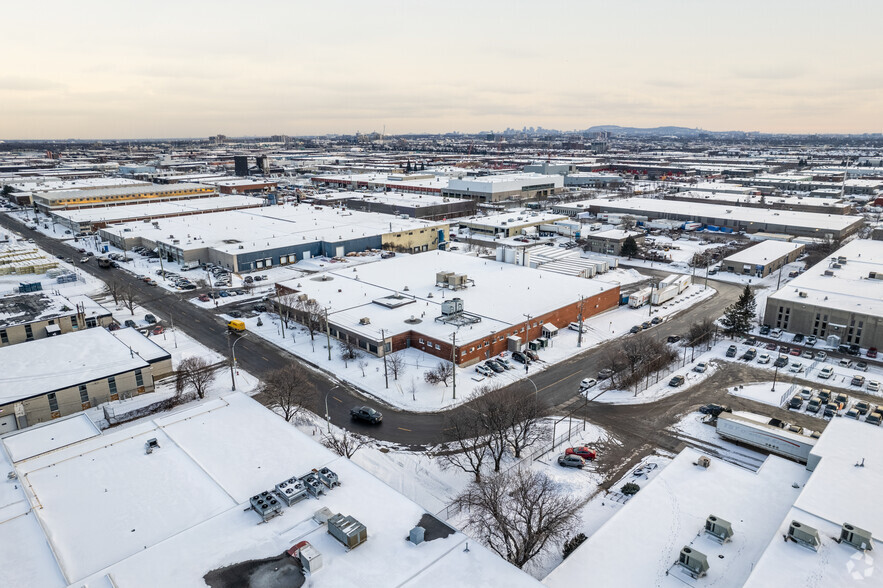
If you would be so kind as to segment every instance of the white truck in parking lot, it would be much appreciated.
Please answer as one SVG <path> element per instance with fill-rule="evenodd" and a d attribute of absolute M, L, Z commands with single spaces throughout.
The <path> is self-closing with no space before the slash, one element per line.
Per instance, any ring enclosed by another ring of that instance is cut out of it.
<path fill-rule="evenodd" d="M 769 424 L 768 417 L 745 412 L 735 412 L 731 414 L 721 413 L 717 420 L 717 432 L 721 437 L 759 448 L 765 451 L 796 460 L 806 464 L 810 453 L 816 442 L 816 438 L 811 437 Z"/>

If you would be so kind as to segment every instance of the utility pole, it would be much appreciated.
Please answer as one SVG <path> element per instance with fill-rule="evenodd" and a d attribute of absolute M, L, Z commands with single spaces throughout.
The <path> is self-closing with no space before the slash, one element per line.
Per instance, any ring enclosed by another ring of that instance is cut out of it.
<path fill-rule="evenodd" d="M 385 330 L 381 329 L 381 333 L 382 339 L 381 344 L 381 348 L 383 355 L 384 372 L 385 380 L 385 388 L 388 389 L 388 372 L 386 352 Z"/>
<path fill-rule="evenodd" d="M 328 310 L 326 306 L 324 309 L 325 319 L 325 323 L 326 337 L 328 353 L 328 361 L 331 361 L 331 356 L 330 333 L 330 328 L 328 320 Z"/>
<path fill-rule="evenodd" d="M 708 286 L 707 286 L 709 271 L 709 264 L 706 264 L 705 268 L 706 270 L 705 274 L 705 278 L 704 289 L 707 289 Z"/>
<path fill-rule="evenodd" d="M 523 314 L 526 318 L 525 342 L 525 348 L 529 350 L 529 345 L 530 339 L 529 334 L 531 314 Z"/>
<path fill-rule="evenodd" d="M 456 337 L 457 331 L 455 330 L 452 334 L 452 355 L 451 359 L 452 363 L 452 379 L 453 399 L 456 400 L 456 370 L 457 366 L 456 359 Z"/>
<path fill-rule="evenodd" d="M 784 263 L 783 265 L 780 269 L 777 284 L 777 291 L 779 290 L 781 282 L 782 274 L 782 273 L 784 269 Z"/>
<path fill-rule="evenodd" d="M 578 319 L 579 319 L 578 343 L 578 347 L 582 347 L 581 346 L 583 331 L 583 316 L 584 298 L 581 294 L 580 298 L 579 311 Z"/>
<path fill-rule="evenodd" d="M 648 306 L 649 311 L 648 313 L 648 317 L 653 315 L 652 314 L 652 308 L 653 304 L 652 300 L 654 285 L 655 287 L 655 282 L 651 281 L 650 283 L 651 291 L 650 298 Z"/>

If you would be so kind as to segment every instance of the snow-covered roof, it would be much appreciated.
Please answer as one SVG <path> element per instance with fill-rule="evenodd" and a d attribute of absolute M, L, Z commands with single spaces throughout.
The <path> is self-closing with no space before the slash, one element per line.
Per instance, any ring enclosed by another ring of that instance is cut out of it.
<path fill-rule="evenodd" d="M 86 318 L 90 318 L 107 317 L 112 316 L 112 311 L 102 305 L 86 295 L 75 295 L 69 297 L 70 302 L 82 310 Z"/>
<path fill-rule="evenodd" d="M 709 565 L 708 575 L 697 584 L 728 588 L 742 587 L 767 543 L 799 493 L 791 484 L 804 482 L 810 474 L 802 465 L 773 456 L 768 457 L 759 470 L 754 472 L 715 458 L 708 469 L 694 465 L 701 454 L 689 447 L 683 451 L 596 532 L 544 579 L 542 583 L 551 588 L 569 588 L 575 586 L 654 586 L 662 588 L 680 588 L 694 583 L 674 566 L 681 549 L 688 545 L 707 556 Z M 722 545 L 703 533 L 704 524 L 710 514 L 732 523 L 734 534 L 731 541 Z"/>
<path fill-rule="evenodd" d="M 540 223 L 552 223 L 556 221 L 569 221 L 570 219 L 566 215 L 556 214 L 548 212 L 538 212 L 521 209 L 516 209 L 501 213 L 460 219 L 460 224 L 464 226 L 495 228 L 510 228 L 525 225 L 532 225 Z"/>
<path fill-rule="evenodd" d="M 463 192 L 490 193 L 500 193 L 533 186 L 550 184 L 557 188 L 563 187 L 564 183 L 563 175 L 547 175 L 531 173 L 513 173 L 509 174 L 492 175 L 457 179 L 451 179 L 447 188 L 452 191 Z"/>
<path fill-rule="evenodd" d="M 171 358 L 170 352 L 154 342 L 134 328 L 127 327 L 111 332 L 115 337 L 143 359 L 151 363 L 164 359 Z"/>
<path fill-rule="evenodd" d="M 883 279 L 868 279 L 871 272 L 883 276 L 883 241 L 856 239 L 851 241 L 822 261 L 813 266 L 776 292 L 770 295 L 770 299 L 783 300 L 798 304 L 820 306 L 866 315 L 883 316 Z M 831 258 L 846 257 L 846 263 L 838 263 L 839 268 L 835 268 Z M 834 275 L 824 275 L 828 270 Z"/>
<path fill-rule="evenodd" d="M 76 314 L 75 303 L 64 296 L 46 291 L 40 291 L 33 293 L 19 294 L 0 298 L 0 329 L 39 321 L 43 321 Z M 27 281 L 24 275 L 22 281 Z"/>
<path fill-rule="evenodd" d="M 77 190 L 50 192 L 39 196 L 43 201 L 50 202 L 80 198 L 98 198 L 106 196 L 126 196 L 135 197 L 152 194 L 165 194 L 177 192 L 206 191 L 210 189 L 207 185 L 179 183 L 169 185 L 145 184 L 130 186 L 91 189 L 87 191 Z"/>
<path fill-rule="evenodd" d="M 585 238 L 589 240 L 617 240 L 615 241 L 623 240 L 630 236 L 635 237 L 642 235 L 642 233 L 634 231 L 630 231 L 619 229 L 610 229 L 608 230 L 595 232 L 586 234 Z"/>
<path fill-rule="evenodd" d="M 192 213 L 239 207 L 243 208 L 260 206 L 266 202 L 263 198 L 240 195 L 220 195 L 180 200 L 157 202 L 146 202 L 108 206 L 101 206 L 79 209 L 52 211 L 53 216 L 66 219 L 79 223 L 101 221 L 111 223 L 118 222 L 123 219 L 159 217 L 169 215 Z"/>
<path fill-rule="evenodd" d="M 113 429 L 11 465 L 5 451 L 0 451 L 0 471 L 15 471 L 27 484 L 0 484 L 0 509 L 4 514 L 0 527 L 0 585 L 60 588 L 66 586 L 205 587 L 204 574 L 238 563 L 275 556 L 306 539 L 322 556 L 323 567 L 309 576 L 308 583 L 316 588 L 346 586 L 536 586 L 540 583 L 459 532 L 414 546 L 405 539 L 426 511 L 350 461 L 335 454 L 247 396 L 234 394 L 120 429 Z M 249 498 L 292 477 L 326 466 L 338 475 L 342 484 L 315 498 L 308 498 L 282 509 L 281 514 L 265 523 L 249 507 Z M 349 551 L 312 517 L 322 507 L 355 518 L 367 527 L 368 541 Z M 144 442 L 155 438 L 160 446 L 147 456 Z M 39 438 L 52 431 L 56 423 L 49 423 Z"/>
<path fill-rule="evenodd" d="M 760 207 L 776 205 L 783 206 L 793 206 L 810 207 L 822 209 L 841 210 L 851 207 L 851 204 L 837 198 L 790 196 L 762 196 L 754 193 L 746 194 L 721 193 L 693 191 L 683 191 L 666 195 L 666 198 L 676 200 L 701 199 L 713 204 L 728 204 Z"/>
<path fill-rule="evenodd" d="M 148 367 L 148 363 L 132 351 L 104 328 L 92 328 L 0 348 L 0 365 L 4 366 L 0 374 L 0 405 L 6 404 L 142 368 Z"/>
<path fill-rule="evenodd" d="M 773 261 L 781 258 L 795 251 L 804 247 L 802 244 L 770 239 L 767 239 L 723 259 L 721 263 L 726 264 L 726 262 L 761 265 L 765 265 Z"/>

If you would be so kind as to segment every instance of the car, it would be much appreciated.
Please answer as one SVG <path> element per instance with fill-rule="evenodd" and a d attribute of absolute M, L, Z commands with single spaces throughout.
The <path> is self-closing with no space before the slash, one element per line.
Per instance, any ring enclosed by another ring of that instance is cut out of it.
<path fill-rule="evenodd" d="M 854 356 L 859 356 L 861 353 L 860 347 L 856 344 L 853 343 L 848 346 L 847 353 Z"/>
<path fill-rule="evenodd" d="M 789 402 L 788 408 L 797 410 L 801 408 L 803 404 L 803 398 L 799 394 L 792 397 Z"/>
<path fill-rule="evenodd" d="M 582 333 L 586 333 L 588 332 L 588 328 L 584 323 L 581 327 L 579 322 L 571 322 L 568 326 L 569 329 L 577 332 L 582 331 Z"/>
<path fill-rule="evenodd" d="M 792 362 L 789 368 L 789 371 L 793 373 L 801 373 L 803 370 L 803 366 L 801 362 Z"/>
<path fill-rule="evenodd" d="M 781 338 L 783 331 L 779 328 L 775 328 L 770 331 L 769 336 L 772 338 L 777 339 Z"/>
<path fill-rule="evenodd" d="M 833 418 L 837 412 L 837 408 L 832 405 L 828 404 L 824 406 L 823 417 L 828 418 Z"/>
<path fill-rule="evenodd" d="M 539 361 L 539 356 L 535 351 L 530 349 L 526 349 L 525 351 L 524 349 L 524 354 L 528 356 L 532 361 Z"/>
<path fill-rule="evenodd" d="M 581 457 L 586 460 L 591 461 L 596 459 L 596 451 L 585 446 L 578 446 L 576 447 L 570 447 L 565 450 L 565 455 L 577 455 Z"/>
<path fill-rule="evenodd" d="M 180 286 L 180 289 L 187 291 L 191 291 L 197 289 L 196 285 L 191 283 L 187 283 Z"/>
<path fill-rule="evenodd" d="M 850 385 L 862 387 L 865 383 L 865 376 L 855 375 L 851 380 Z"/>
<path fill-rule="evenodd" d="M 832 366 L 827 366 L 819 370 L 818 377 L 824 379 L 828 379 L 832 377 L 834 373 Z"/>
<path fill-rule="evenodd" d="M 827 389 L 823 389 L 819 390 L 818 395 L 821 400 L 826 403 L 831 399 L 831 391 Z"/>
<path fill-rule="evenodd" d="M 115 331 L 120 329 L 120 325 L 116 322 L 112 322 L 107 327 L 109 331 Z"/>
<path fill-rule="evenodd" d="M 667 343 L 676 343 L 680 341 L 681 337 L 676 335 L 672 335 L 667 337 Z"/>
<path fill-rule="evenodd" d="M 637 477 L 640 476 L 648 476 L 651 471 L 658 469 L 658 464 L 653 462 L 648 462 L 634 470 L 632 475 Z"/>
<path fill-rule="evenodd" d="M 813 396 L 813 392 L 812 389 L 808 388 L 801 388 L 798 393 L 804 400 L 808 400 L 809 399 Z"/>
<path fill-rule="evenodd" d="M 585 460 L 578 455 L 572 454 L 560 454 L 557 459 L 559 465 L 564 467 L 568 467 L 583 468 L 585 465 Z"/>
<path fill-rule="evenodd" d="M 232 310 L 228 312 L 229 316 L 233 317 L 234 318 L 242 318 L 243 314 L 241 311 L 237 310 Z"/>
<path fill-rule="evenodd" d="M 613 369 L 607 368 L 602 368 L 598 373 L 598 380 L 602 380 L 606 379 L 611 378 L 614 373 Z"/>
<path fill-rule="evenodd" d="M 878 351 L 876 347 L 872 347 L 868 349 L 866 353 L 866 357 L 871 358 L 876 358 L 878 354 Z"/>
<path fill-rule="evenodd" d="M 584 378 L 580 383 L 580 390 L 587 390 L 593 387 L 597 384 L 597 380 L 593 378 Z"/>
<path fill-rule="evenodd" d="M 789 350 L 788 346 L 784 345 L 780 345 L 778 349 L 779 353 L 786 354 L 788 354 Z"/>
<path fill-rule="evenodd" d="M 642 326 L 640 325 L 636 325 L 631 328 L 629 332 L 632 334 L 636 334 L 642 331 Z"/>
<path fill-rule="evenodd" d="M 859 411 L 854 408 L 848 409 L 844 416 L 848 418 L 851 418 L 857 420 L 859 419 L 861 415 L 860 415 Z"/>
<path fill-rule="evenodd" d="M 351 419 L 358 420 L 372 424 L 379 424 L 382 420 L 382 413 L 368 406 L 361 406 L 350 409 Z"/>
<path fill-rule="evenodd" d="M 137 328 L 136 324 L 133 320 L 129 319 L 124 321 L 124 326 L 127 327 L 133 328 Z"/>
<path fill-rule="evenodd" d="M 158 321 L 157 320 L 155 316 L 151 314 L 146 314 L 144 318 L 145 321 L 149 324 L 154 324 Z"/>
<path fill-rule="evenodd" d="M 756 346 L 758 343 L 757 339 L 753 337 L 748 337 L 742 341 L 742 343 L 748 346 Z"/>
<path fill-rule="evenodd" d="M 813 358 L 813 354 L 810 350 L 806 350 L 801 353 L 801 358 L 812 360 Z"/>
<path fill-rule="evenodd" d="M 800 356 L 801 352 L 802 351 L 798 348 L 791 348 L 789 351 L 789 355 L 794 356 Z"/>
<path fill-rule="evenodd" d="M 203 302 L 208 302 L 212 299 L 206 294 L 201 294 L 197 299 Z"/>
<path fill-rule="evenodd" d="M 512 354 L 512 358 L 513 360 L 523 364 L 528 364 L 530 361 L 526 355 L 520 351 L 514 351 Z"/>
<path fill-rule="evenodd" d="M 879 381 L 873 380 L 869 380 L 867 383 L 867 390 L 871 392 L 879 392 L 881 387 L 881 385 Z"/>
<path fill-rule="evenodd" d="M 771 331 L 771 327 L 768 325 L 763 325 L 760 329 L 759 333 L 764 336 L 768 335 Z"/>
<path fill-rule="evenodd" d="M 868 370 L 868 365 L 865 361 L 860 361 L 855 364 L 855 369 L 861 371 L 867 372 Z"/>
<path fill-rule="evenodd" d="M 646 321 L 641 324 L 641 329 L 644 330 L 650 329 L 652 326 L 651 322 L 650 321 Z"/>
<path fill-rule="evenodd" d="M 263 274 L 259 277 L 261 277 L 261 280 L 266 281 L 270 280 L 269 279 L 267 275 Z"/>
<path fill-rule="evenodd" d="M 84 257 L 79 260 L 79 261 L 81 264 L 84 263 L 88 263 L 90 259 L 89 257 Z"/>
<path fill-rule="evenodd" d="M 806 408 L 806 412 L 818 413 L 821 408 L 822 404 L 822 399 L 817 396 L 812 398 L 811 398 Z"/>
<path fill-rule="evenodd" d="M 254 277 L 253 275 L 253 279 L 256 283 L 257 282 L 262 280 L 262 277 L 259 275 L 255 275 Z"/>
<path fill-rule="evenodd" d="M 797 343 L 799 343 L 803 342 L 805 338 L 803 334 L 795 334 L 792 340 L 792 342 Z"/>
<path fill-rule="evenodd" d="M 763 347 L 768 350 L 774 351 L 777 349 L 777 345 L 774 343 L 768 343 Z"/>
<path fill-rule="evenodd" d="M 243 280 L 245 284 L 250 284 L 254 282 L 254 278 L 251 276 L 245 276 L 244 280 Z"/>
<path fill-rule="evenodd" d="M 774 362 L 774 367 L 779 368 L 783 368 L 787 366 L 788 364 L 788 360 L 787 356 L 784 356 L 780 355 Z"/>
<path fill-rule="evenodd" d="M 825 361 L 827 358 L 827 353 L 823 351 L 819 351 L 815 353 L 814 359 L 817 361 Z"/>
<path fill-rule="evenodd" d="M 681 375 L 676 375 L 670 380 L 668 385 L 672 387 L 678 387 L 684 384 L 685 380 L 685 377 Z"/>
<path fill-rule="evenodd" d="M 505 371 L 503 367 L 493 360 L 489 360 L 484 363 L 484 365 L 496 373 L 501 373 Z"/>
<path fill-rule="evenodd" d="M 840 408 L 844 408 L 849 402 L 849 396 L 844 393 L 837 393 L 833 396 L 834 402 L 838 404 Z"/>
<path fill-rule="evenodd" d="M 657 325 L 662 323 L 664 321 L 663 320 L 661 317 L 657 316 L 654 317 L 653 317 L 651 321 L 650 321 L 652 325 Z"/>
<path fill-rule="evenodd" d="M 757 352 L 755 348 L 752 347 L 747 350 L 746 351 L 741 357 L 742 360 L 749 361 L 753 360 L 756 356 Z"/>
<path fill-rule="evenodd" d="M 854 408 L 856 410 L 862 415 L 866 414 L 870 411 L 871 407 L 870 403 L 863 401 L 859 401 L 855 403 Z"/>
<path fill-rule="evenodd" d="M 723 412 L 733 412 L 730 408 L 726 407 L 716 404 L 708 404 L 699 408 L 699 412 L 703 414 L 707 414 L 715 417 L 719 416 Z"/>
<path fill-rule="evenodd" d="M 224 298 L 229 297 L 229 293 L 227 291 L 221 290 L 223 291 L 219 291 L 218 294 L 219 296 Z"/>
<path fill-rule="evenodd" d="M 807 337 L 805 341 L 805 345 L 812 347 L 816 344 L 818 340 L 816 336 L 815 335 L 811 335 Z"/>
<path fill-rule="evenodd" d="M 253 307 L 254 312 L 267 312 L 268 308 L 265 304 L 258 304 Z"/>
<path fill-rule="evenodd" d="M 727 350 L 726 353 L 726 357 L 735 357 L 737 353 L 737 347 L 734 345 L 730 345 Z"/>
<path fill-rule="evenodd" d="M 495 372 L 490 368 L 484 365 L 476 365 L 475 371 L 481 375 L 487 377 L 493 376 Z"/>
<path fill-rule="evenodd" d="M 757 363 L 762 364 L 769 364 L 771 361 L 771 356 L 768 354 L 764 353 L 760 355 L 759 355 L 757 359 Z"/>
<path fill-rule="evenodd" d="M 880 412 L 873 412 L 866 417 L 865 423 L 873 425 L 880 426 L 883 421 L 883 414 Z"/>
<path fill-rule="evenodd" d="M 707 369 L 707 364 L 703 362 L 700 362 L 694 367 L 692 371 L 699 373 L 704 373 Z"/>
<path fill-rule="evenodd" d="M 853 367 L 854 363 L 850 360 L 846 358 L 843 358 L 839 360 L 838 364 L 840 367 L 851 368 Z"/>
<path fill-rule="evenodd" d="M 160 325 L 158 325 L 152 329 L 151 333 L 154 335 L 159 335 L 163 333 L 164 331 L 164 327 Z"/>

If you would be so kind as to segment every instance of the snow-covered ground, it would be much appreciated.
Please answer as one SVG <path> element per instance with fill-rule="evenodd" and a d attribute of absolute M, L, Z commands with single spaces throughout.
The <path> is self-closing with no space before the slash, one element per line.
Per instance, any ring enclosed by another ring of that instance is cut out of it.
<path fill-rule="evenodd" d="M 672 367 L 652 376 L 650 384 L 639 383 L 637 393 L 634 389 L 628 390 L 613 389 L 605 391 L 595 388 L 589 390 L 585 393 L 592 401 L 597 402 L 615 404 L 639 404 L 655 402 L 665 397 L 682 392 L 710 377 L 718 369 L 719 364 L 710 358 L 708 353 L 697 353 L 693 361 L 688 361 L 684 364 L 677 360 Z M 686 378 L 681 386 L 671 386 L 669 383 L 675 375 L 682 375 Z M 707 366 L 704 372 L 693 371 L 696 366 L 702 362 Z M 690 353 L 688 348 L 687 356 L 689 360 Z M 684 351 L 679 350 L 681 357 Z"/>
<path fill-rule="evenodd" d="M 245 319 L 247 330 L 325 369 L 341 380 L 349 382 L 386 403 L 406 410 L 428 412 L 446 409 L 466 401 L 477 388 L 489 384 L 508 384 L 525 378 L 556 363 L 618 336 L 626 334 L 631 327 L 648 319 L 647 308 L 633 309 L 623 306 L 593 317 L 585 322 L 588 332 L 583 334 L 582 348 L 577 346 L 578 335 L 576 331 L 561 328 L 550 347 L 539 352 L 543 361 L 533 363 L 526 373 L 521 364 L 513 363 L 515 368 L 491 377 L 483 377 L 475 371 L 475 367 L 457 368 L 457 399 L 453 398 L 453 386 L 427 384 L 424 379 L 424 373 L 438 365 L 439 358 L 411 348 L 398 352 L 404 357 L 405 368 L 396 380 L 391 373 L 387 388 L 383 359 L 363 353 L 358 360 L 345 362 L 342 358 L 336 340 L 331 339 L 331 358 L 329 362 L 326 334 L 317 332 L 313 340 L 304 326 L 291 322 L 285 329 L 284 340 L 278 315 L 267 313 Z M 692 285 L 683 294 L 661 307 L 654 307 L 654 316 L 667 317 L 713 295 L 714 290 Z M 263 325 L 257 325 L 259 318 Z"/>

